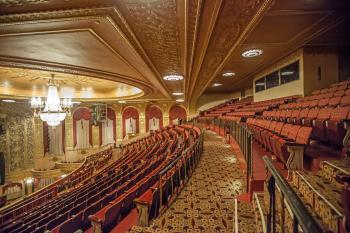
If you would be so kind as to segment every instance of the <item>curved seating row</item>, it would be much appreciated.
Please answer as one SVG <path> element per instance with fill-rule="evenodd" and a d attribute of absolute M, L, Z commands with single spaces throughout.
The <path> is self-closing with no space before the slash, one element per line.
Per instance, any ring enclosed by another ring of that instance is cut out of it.
<path fill-rule="evenodd" d="M 83 164 L 78 168 L 63 178 L 36 192 L 27 197 L 1 209 L 0 212 L 0 226 L 6 225 L 10 223 L 15 219 L 25 215 L 28 212 L 35 208 L 48 202 L 55 197 L 61 192 L 68 188 L 73 186 L 84 180 L 85 180 L 92 176 L 94 169 L 99 168 L 107 164 L 112 156 L 111 148 L 102 151 L 91 155 L 85 158 Z"/>
<path fill-rule="evenodd" d="M 68 191 L 54 197 L 43 205 L 38 206 L 29 211 L 23 216 L 11 219 L 10 223 L 1 225 L 0 232 L 43 232 L 46 230 L 50 230 L 54 232 L 73 232 L 78 229 L 85 231 L 94 226 L 94 215 L 103 216 L 102 227 L 106 233 L 117 224 L 119 220 L 125 217 L 134 207 L 134 199 L 146 192 L 156 181 L 157 177 L 159 171 L 173 161 L 180 152 L 187 146 L 196 131 L 191 128 L 171 126 L 156 132 L 147 137 L 124 146 L 123 151 L 123 156 L 119 159 L 92 175 L 90 179 L 78 183 L 71 187 Z M 121 209 L 116 215 L 116 209 Z"/>

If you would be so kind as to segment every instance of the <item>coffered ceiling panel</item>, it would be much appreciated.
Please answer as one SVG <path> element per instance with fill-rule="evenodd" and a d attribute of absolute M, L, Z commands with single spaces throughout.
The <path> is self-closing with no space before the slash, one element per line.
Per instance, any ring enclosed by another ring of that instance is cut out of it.
<path fill-rule="evenodd" d="M 114 52 L 106 46 L 98 39 L 99 38 L 87 30 L 82 31 L 62 32 L 43 32 L 39 34 L 29 35 L 4 36 L 0 37 L 0 56 L 22 58 L 55 63 L 61 63 L 81 67 L 93 67 L 96 69 L 132 77 L 142 77 L 138 72 L 127 64 Z"/>

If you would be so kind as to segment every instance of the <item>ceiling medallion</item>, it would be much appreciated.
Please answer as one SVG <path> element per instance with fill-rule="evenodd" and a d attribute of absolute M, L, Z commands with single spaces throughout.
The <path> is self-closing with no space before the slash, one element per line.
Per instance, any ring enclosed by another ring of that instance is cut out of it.
<path fill-rule="evenodd" d="M 49 126 L 54 127 L 59 125 L 65 118 L 67 114 L 70 114 L 70 108 L 72 108 L 73 104 L 70 98 L 65 98 L 61 100 L 58 95 L 58 90 L 54 80 L 54 76 L 52 73 L 52 77 L 49 81 L 48 86 L 48 92 L 47 97 L 45 102 L 39 97 L 33 97 L 31 100 L 31 106 L 34 110 L 34 115 L 35 117 L 39 116 L 42 121 L 46 122 Z"/>
<path fill-rule="evenodd" d="M 182 80 L 184 77 L 181 75 L 167 75 L 163 77 L 164 80 L 171 81 L 175 81 Z"/>
<path fill-rule="evenodd" d="M 180 96 L 185 94 L 182 92 L 173 92 L 172 95 L 176 96 Z"/>
<path fill-rule="evenodd" d="M 224 73 L 223 72 L 222 76 L 227 77 L 232 77 L 236 75 L 234 72 L 228 71 Z"/>
<path fill-rule="evenodd" d="M 263 52 L 263 50 L 259 49 L 249 49 L 251 50 L 247 50 L 242 53 L 242 56 L 246 58 L 250 58 L 260 56 Z"/>
<path fill-rule="evenodd" d="M 177 99 L 176 102 L 184 102 L 184 99 Z"/>
<path fill-rule="evenodd" d="M 221 83 L 215 83 L 211 86 L 216 87 L 224 85 Z"/>

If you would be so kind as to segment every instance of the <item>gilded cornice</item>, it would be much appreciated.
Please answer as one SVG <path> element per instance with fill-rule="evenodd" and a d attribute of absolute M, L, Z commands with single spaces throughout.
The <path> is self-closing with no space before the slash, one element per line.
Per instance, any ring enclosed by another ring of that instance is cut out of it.
<path fill-rule="evenodd" d="M 196 48 L 197 37 L 199 28 L 201 15 L 202 7 L 202 0 L 191 0 L 189 1 L 188 12 L 188 23 L 187 32 L 188 30 L 187 37 L 187 64 L 186 77 L 187 77 L 185 81 L 186 82 L 185 87 L 186 88 L 185 92 L 188 93 L 191 74 L 194 56 L 194 52 Z"/>

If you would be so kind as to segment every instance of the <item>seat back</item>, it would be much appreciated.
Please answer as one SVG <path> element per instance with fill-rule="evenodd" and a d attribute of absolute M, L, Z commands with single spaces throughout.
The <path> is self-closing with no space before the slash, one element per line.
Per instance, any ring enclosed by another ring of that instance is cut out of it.
<path fill-rule="evenodd" d="M 341 120 L 346 119 L 349 113 L 350 108 L 349 106 L 347 107 L 341 107 L 333 109 L 330 116 L 330 120 L 334 120 L 338 121 Z"/>
<path fill-rule="evenodd" d="M 292 130 L 293 125 L 289 124 L 285 124 L 282 129 L 281 131 L 281 135 L 286 136 L 284 137 L 288 137 L 289 132 Z"/>
<path fill-rule="evenodd" d="M 346 106 L 350 106 L 350 95 L 346 95 L 342 97 L 340 103 L 340 105 L 341 107 Z"/>
<path fill-rule="evenodd" d="M 308 144 L 312 131 L 312 128 L 310 127 L 306 127 L 304 126 L 299 129 L 295 142 L 296 141 L 297 143 L 304 144 Z"/>
<path fill-rule="evenodd" d="M 119 201 L 115 203 L 109 207 L 105 214 L 105 217 L 103 222 L 102 227 L 103 232 L 108 232 L 120 221 L 122 202 L 124 200 L 119 200 Z"/>
<path fill-rule="evenodd" d="M 335 107 L 340 104 L 340 103 L 342 96 L 338 96 L 331 98 L 328 104 L 329 107 Z"/>
<path fill-rule="evenodd" d="M 295 141 L 297 137 L 297 135 L 299 131 L 299 129 L 302 127 L 299 125 L 293 125 L 290 130 L 288 134 L 288 138 L 289 138 Z"/>
<path fill-rule="evenodd" d="M 82 212 L 76 215 L 72 218 L 66 221 L 60 226 L 59 231 L 61 233 L 69 233 L 74 232 L 80 229 L 81 229 L 82 222 L 82 218 L 83 214 Z"/>
<path fill-rule="evenodd" d="M 309 109 L 307 108 L 303 109 L 302 109 L 299 114 L 299 118 L 303 118 L 307 117 L 308 113 L 309 113 Z"/>
<path fill-rule="evenodd" d="M 334 108 L 323 108 L 321 109 L 320 109 L 319 113 L 318 111 L 317 119 L 322 120 L 326 120 L 330 118 L 331 113 L 333 109 Z"/>
<path fill-rule="evenodd" d="M 280 134 L 282 129 L 284 125 L 284 123 L 282 122 L 277 122 L 276 125 L 274 132 L 278 133 L 279 134 Z"/>
<path fill-rule="evenodd" d="M 315 109 L 310 109 L 307 115 L 307 118 L 312 119 L 316 118 L 318 114 L 319 110 L 318 108 L 313 108 Z"/>

